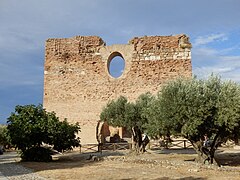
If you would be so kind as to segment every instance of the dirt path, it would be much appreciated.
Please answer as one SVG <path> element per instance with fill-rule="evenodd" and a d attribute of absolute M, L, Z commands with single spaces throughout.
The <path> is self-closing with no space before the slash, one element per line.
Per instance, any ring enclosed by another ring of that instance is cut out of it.
<path fill-rule="evenodd" d="M 45 180 L 45 178 L 41 177 L 36 173 L 34 173 L 32 169 L 26 168 L 21 165 L 21 163 L 17 163 L 20 159 L 18 154 L 15 152 L 4 152 L 4 154 L 0 156 L 0 180 L 34 180 Z"/>

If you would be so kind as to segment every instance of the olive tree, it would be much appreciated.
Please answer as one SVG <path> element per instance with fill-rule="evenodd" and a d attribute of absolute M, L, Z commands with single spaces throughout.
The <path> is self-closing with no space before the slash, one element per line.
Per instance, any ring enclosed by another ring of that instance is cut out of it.
<path fill-rule="evenodd" d="M 156 101 L 152 103 L 152 107 L 148 109 L 147 116 L 152 125 L 148 125 L 148 129 L 157 135 L 162 134 L 180 135 L 188 139 L 192 144 L 198 155 L 199 161 L 203 162 L 216 163 L 214 156 L 216 150 L 223 138 L 234 138 L 239 137 L 240 117 L 240 89 L 239 85 L 230 81 L 223 82 L 219 77 L 212 76 L 207 80 L 187 79 L 189 80 L 180 79 L 170 82 L 165 86 L 161 90 L 158 94 Z M 207 136 L 212 140 L 208 148 L 204 147 L 203 142 L 203 136 Z"/>
<path fill-rule="evenodd" d="M 124 127 L 128 128 L 132 134 L 134 146 L 134 149 L 138 152 L 142 151 L 143 153 L 145 150 L 145 145 L 143 141 L 142 135 L 144 132 L 144 124 L 147 124 L 147 118 L 143 115 L 146 110 L 150 105 L 153 99 L 153 96 L 149 93 L 147 93 L 140 96 L 139 97 L 136 101 L 137 102 L 128 102 L 127 98 L 122 96 L 121 96 L 116 100 L 114 100 L 108 103 L 101 113 L 100 117 L 101 121 L 105 121 L 110 125 L 117 127 L 117 126 Z"/>
<path fill-rule="evenodd" d="M 53 146 L 53 148 L 59 151 L 67 150 L 79 146 L 80 141 L 76 134 L 79 132 L 80 128 L 78 124 L 70 124 L 65 120 L 61 122 L 54 112 L 48 112 L 40 105 L 37 106 L 33 105 L 27 105 L 23 106 L 15 106 L 15 112 L 11 114 L 7 121 L 8 125 L 8 133 L 12 144 L 17 148 L 21 150 L 22 154 L 21 156 L 23 160 L 44 161 L 51 161 L 50 151 L 42 146 L 46 144 Z"/>

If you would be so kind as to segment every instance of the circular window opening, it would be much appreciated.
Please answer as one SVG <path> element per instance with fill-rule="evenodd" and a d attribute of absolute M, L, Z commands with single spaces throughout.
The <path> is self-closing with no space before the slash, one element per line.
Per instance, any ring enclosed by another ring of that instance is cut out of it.
<path fill-rule="evenodd" d="M 123 73 L 125 66 L 125 60 L 124 60 L 122 55 L 120 53 L 116 52 L 112 53 L 109 57 L 108 64 L 108 71 L 111 76 L 115 78 L 116 78 L 120 77 Z"/>

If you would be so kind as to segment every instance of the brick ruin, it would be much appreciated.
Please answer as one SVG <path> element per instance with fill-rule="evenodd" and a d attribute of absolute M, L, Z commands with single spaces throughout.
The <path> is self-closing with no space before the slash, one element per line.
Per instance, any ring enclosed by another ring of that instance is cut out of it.
<path fill-rule="evenodd" d="M 192 77 L 191 54 L 191 45 L 186 35 L 177 35 L 173 36 L 152 36 L 136 37 L 130 40 L 128 44 L 106 46 L 105 42 L 99 37 L 95 36 L 78 36 L 70 38 L 54 39 L 50 39 L 46 40 L 45 59 L 44 84 L 44 97 L 43 104 L 47 111 L 54 111 L 61 119 L 66 118 L 72 123 L 79 122 L 81 127 L 81 131 L 80 135 L 82 143 L 91 143 L 96 142 L 96 126 L 102 109 L 110 100 L 115 99 L 122 95 L 126 97 L 131 101 L 135 100 L 139 95 L 148 91 L 155 94 L 164 83 L 180 76 L 187 77 Z M 125 68 L 123 74 L 118 78 L 113 78 L 109 73 L 109 64 L 115 56 L 121 56 L 125 62 Z"/>

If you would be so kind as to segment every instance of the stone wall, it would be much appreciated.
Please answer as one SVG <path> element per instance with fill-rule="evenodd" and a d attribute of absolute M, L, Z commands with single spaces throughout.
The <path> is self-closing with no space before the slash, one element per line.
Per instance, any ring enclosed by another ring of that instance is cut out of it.
<path fill-rule="evenodd" d="M 118 98 L 121 95 L 125 96 L 132 101 L 138 97 L 139 95 L 148 91 L 154 93 L 158 91 L 162 84 L 166 83 L 167 81 L 181 76 L 186 77 L 191 77 L 192 75 L 190 44 L 186 35 L 177 35 L 175 36 L 152 36 L 136 37 L 129 41 L 129 43 L 124 45 L 116 45 L 106 46 L 105 42 L 100 37 L 94 36 L 77 36 L 72 38 L 58 39 L 47 39 L 46 44 L 44 82 L 44 107 L 49 111 L 55 111 L 60 118 L 66 118 L 71 122 L 79 122 L 81 127 L 81 131 L 80 135 L 82 143 L 89 143 L 96 142 L 96 137 L 95 130 L 99 115 L 102 109 L 110 100 Z M 116 56 L 122 56 L 125 61 L 125 68 L 123 73 L 118 79 L 114 78 L 109 74 L 108 67 L 111 59 Z"/>

